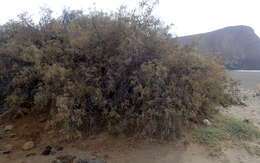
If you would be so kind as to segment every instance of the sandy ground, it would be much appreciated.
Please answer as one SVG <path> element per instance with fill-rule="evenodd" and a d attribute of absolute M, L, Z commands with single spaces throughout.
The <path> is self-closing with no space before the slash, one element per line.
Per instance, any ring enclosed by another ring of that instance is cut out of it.
<path fill-rule="evenodd" d="M 240 81 L 241 87 L 241 94 L 247 97 L 246 104 L 246 106 L 233 106 L 226 109 L 223 109 L 223 112 L 230 115 L 242 120 L 247 119 L 251 121 L 252 123 L 260 128 L 260 96 L 256 96 L 256 93 L 259 91 L 256 86 L 260 84 L 260 71 L 232 71 L 230 72 L 229 72 L 232 77 L 237 80 Z"/>
<path fill-rule="evenodd" d="M 102 135 L 90 141 L 83 141 L 68 145 L 64 144 L 61 145 L 65 147 L 63 151 L 59 152 L 54 155 L 46 156 L 41 156 L 40 153 L 42 147 L 38 146 L 37 148 L 30 151 L 25 152 L 20 150 L 15 151 L 11 154 L 5 155 L 0 156 L 0 162 L 3 163 L 46 163 L 50 162 L 55 159 L 55 157 L 62 155 L 70 155 L 77 156 L 77 158 L 85 158 L 90 155 L 97 155 L 106 158 L 108 163 L 208 163 L 210 162 L 215 163 L 219 163 L 218 159 L 214 159 L 210 156 L 206 149 L 202 146 L 194 144 L 189 145 L 186 147 L 182 145 L 177 145 L 174 143 L 166 143 L 158 144 L 160 143 L 142 142 L 139 143 L 135 142 L 127 141 L 124 139 L 111 139 L 106 136 Z M 29 153 L 36 153 L 37 155 L 28 157 L 24 156 Z"/>
<path fill-rule="evenodd" d="M 185 148 L 176 147 L 175 145 L 167 144 L 152 144 L 146 145 L 142 144 L 142 146 L 137 147 L 126 150 L 117 150 L 103 151 L 95 152 L 97 155 L 105 157 L 108 163 L 230 163 L 242 163 L 243 161 L 246 163 L 259 163 L 260 159 L 248 154 L 247 151 L 239 149 L 231 149 L 226 151 L 220 156 L 216 157 L 212 157 L 205 147 L 196 144 L 192 144 Z M 26 152 L 19 151 L 13 154 L 2 156 L 0 158 L 0 163 L 47 163 L 52 161 L 56 157 L 60 155 L 64 155 L 68 154 L 73 155 L 78 157 L 76 158 L 84 158 L 89 155 L 93 153 L 88 149 L 84 150 L 68 146 L 67 145 L 65 150 L 52 156 L 43 156 L 39 155 L 29 157 L 25 157 Z M 38 153 L 41 151 L 36 149 L 29 152 L 34 152 Z"/>
<path fill-rule="evenodd" d="M 247 106 L 233 106 L 229 108 L 225 109 L 223 109 L 223 113 L 227 114 L 242 120 L 248 120 L 253 123 L 253 124 L 259 128 L 260 128 L 260 96 L 252 97 L 252 95 L 250 95 L 251 97 L 247 100 L 246 105 Z"/>
<path fill-rule="evenodd" d="M 65 147 L 63 151 L 56 153 L 55 155 L 45 156 L 40 155 L 41 151 L 46 143 L 40 144 L 35 149 L 26 152 L 19 150 L 19 149 L 8 155 L 0 155 L 0 163 L 47 163 L 52 161 L 58 156 L 67 154 L 77 156 L 77 158 L 85 158 L 90 155 L 98 155 L 106 158 L 108 163 L 180 163 L 260 163 L 260 156 L 250 152 L 245 146 L 250 148 L 259 147 L 260 144 L 260 140 L 253 142 L 245 142 L 244 145 L 240 143 L 237 144 L 233 144 L 223 148 L 221 155 L 216 156 L 212 156 L 212 151 L 208 150 L 207 147 L 197 144 L 192 144 L 184 145 L 180 143 L 178 145 L 174 143 L 150 143 L 140 142 L 142 143 L 131 142 L 131 140 L 107 138 L 106 136 L 99 136 L 91 140 L 83 141 L 72 144 L 65 144 L 67 143 L 59 144 Z M 248 100 L 248 106 L 244 107 L 238 106 L 233 106 L 224 110 L 224 114 L 231 115 L 240 119 L 247 119 L 260 127 L 260 113 L 259 109 L 260 99 L 258 96 Z M 24 157 L 29 153 L 36 153 L 36 156 Z"/>
<path fill-rule="evenodd" d="M 260 156 L 251 151 L 254 149 L 259 148 L 259 155 L 260 153 L 260 140 L 256 140 L 252 142 L 237 143 L 232 143 L 229 145 L 224 145 L 220 155 L 216 156 L 212 155 L 212 150 L 210 150 L 205 146 L 193 143 L 189 144 L 183 142 L 177 143 L 167 143 L 134 142 L 125 138 L 113 138 L 101 135 L 88 140 L 76 142 L 72 144 L 58 143 L 64 147 L 64 150 L 53 155 L 47 156 L 41 156 L 40 154 L 43 148 L 51 138 L 46 137 L 46 142 L 37 144 L 36 148 L 30 151 L 22 151 L 18 149 L 14 150 L 11 154 L 5 155 L 0 155 L 0 163 L 49 163 L 57 156 L 69 154 L 70 155 L 77 156 L 77 158 L 84 158 L 90 155 L 98 155 L 106 158 L 108 163 L 260 163 Z M 254 98 L 252 91 L 254 87 L 253 85 L 243 87 L 246 89 L 251 89 L 245 93 L 249 97 L 246 102 L 247 106 L 233 106 L 228 108 L 222 109 L 222 112 L 242 120 L 246 119 L 253 123 L 260 128 L 260 96 Z M 29 153 L 36 153 L 36 156 L 25 157 Z M 5 142 L 0 140 L 0 147 Z M 51 144 L 55 144 L 55 142 L 51 142 Z"/>
<path fill-rule="evenodd" d="M 260 128 L 260 97 L 253 97 L 252 93 L 249 93 L 249 98 L 246 102 L 246 106 L 233 106 L 222 110 L 222 113 L 236 118 L 242 120 L 248 120 L 252 123 L 259 128 Z M 249 142 L 244 142 L 244 144 L 237 147 L 227 149 L 224 153 L 227 159 L 231 163 L 260 163 L 260 155 L 255 155 L 250 152 L 250 149 L 254 148 L 256 148 L 260 149 L 260 140 L 255 140 L 257 141 Z M 249 149 L 248 151 L 247 148 L 249 148 Z"/>

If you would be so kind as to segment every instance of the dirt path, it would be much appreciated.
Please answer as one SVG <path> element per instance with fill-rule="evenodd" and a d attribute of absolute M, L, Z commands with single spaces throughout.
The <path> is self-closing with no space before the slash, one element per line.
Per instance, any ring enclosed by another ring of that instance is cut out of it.
<path fill-rule="evenodd" d="M 142 147 L 132 148 L 125 150 L 120 151 L 116 150 L 108 151 L 99 151 L 97 154 L 101 156 L 106 157 L 107 163 L 166 163 L 219 163 L 218 159 L 214 159 L 209 156 L 208 153 L 204 147 L 194 144 L 190 145 L 188 149 L 183 149 L 177 148 L 173 145 L 159 144 L 151 144 L 149 145 L 142 145 Z M 2 156 L 0 158 L 0 163 L 46 163 L 50 162 L 59 155 L 64 155 L 68 154 L 70 155 L 77 156 L 77 158 L 83 158 L 93 153 L 86 150 L 80 150 L 76 148 L 71 147 L 67 147 L 64 151 L 54 156 L 43 156 L 39 155 L 35 156 L 32 156 L 28 158 L 25 157 L 26 152 L 18 152 L 14 154 L 10 155 Z M 38 150 L 34 150 L 30 152 L 41 152 Z"/>

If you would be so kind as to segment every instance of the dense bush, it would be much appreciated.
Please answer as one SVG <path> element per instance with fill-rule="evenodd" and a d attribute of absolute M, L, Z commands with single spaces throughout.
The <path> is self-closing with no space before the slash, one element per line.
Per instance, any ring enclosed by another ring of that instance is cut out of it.
<path fill-rule="evenodd" d="M 128 12 L 125 8 L 110 14 L 97 11 L 90 11 L 87 15 L 80 11 L 65 10 L 59 18 L 51 18 L 51 10 L 45 9 L 41 20 L 37 25 L 25 14 L 20 15 L 20 20 L 12 21 L 0 27 L 0 75 L 1 103 L 13 114 L 24 108 L 32 108 L 33 112 L 38 113 L 46 112 L 52 117 L 53 121 L 69 129 L 76 129 L 91 134 L 104 130 L 115 133 L 135 134 L 164 137 L 168 136 L 171 132 L 180 130 L 181 125 L 187 124 L 191 121 L 195 121 L 209 114 L 214 106 L 220 103 L 224 96 L 225 81 L 225 74 L 222 67 L 213 61 L 198 56 L 191 47 L 181 47 L 169 33 L 168 28 L 151 14 L 153 7 L 144 3 L 139 11 Z"/>

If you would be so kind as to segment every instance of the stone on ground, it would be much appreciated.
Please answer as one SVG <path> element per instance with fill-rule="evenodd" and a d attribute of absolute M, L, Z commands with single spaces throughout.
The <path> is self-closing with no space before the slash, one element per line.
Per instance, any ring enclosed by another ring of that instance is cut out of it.
<path fill-rule="evenodd" d="M 12 125 L 6 125 L 4 129 L 5 131 L 9 131 L 13 129 L 15 127 Z"/>
<path fill-rule="evenodd" d="M 76 157 L 71 155 L 63 155 L 65 156 L 60 156 L 56 158 L 56 159 L 51 162 L 53 163 L 73 163 L 73 162 Z"/>
<path fill-rule="evenodd" d="M 102 157 L 96 156 L 91 156 L 86 159 L 77 161 L 77 163 L 106 163 L 106 162 Z"/>
<path fill-rule="evenodd" d="M 202 121 L 204 125 L 208 127 L 212 125 L 212 123 L 207 119 L 205 119 Z"/>
<path fill-rule="evenodd" d="M 35 145 L 33 141 L 29 141 L 25 143 L 22 148 L 24 150 L 30 150 L 35 147 Z"/>
<path fill-rule="evenodd" d="M 46 146 L 42 152 L 42 155 L 50 155 L 52 151 L 52 147 L 48 145 L 49 146 Z"/>

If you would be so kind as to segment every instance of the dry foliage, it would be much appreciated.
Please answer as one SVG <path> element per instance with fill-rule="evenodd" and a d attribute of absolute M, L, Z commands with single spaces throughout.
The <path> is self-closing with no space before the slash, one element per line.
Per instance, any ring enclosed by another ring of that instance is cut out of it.
<path fill-rule="evenodd" d="M 130 11 L 123 7 L 116 12 L 110 14 L 94 10 L 86 14 L 81 11 L 65 10 L 59 18 L 52 18 L 50 9 L 44 9 L 41 21 L 35 25 L 26 14 L 21 14 L 19 21 L 12 21 L 0 27 L 0 74 L 1 104 L 13 114 L 21 108 L 33 108 L 35 113 L 48 112 L 54 121 L 68 129 L 80 130 L 90 134 L 106 130 L 114 134 L 124 133 L 128 135 L 133 134 L 164 138 L 168 136 L 173 132 L 180 132 L 181 127 L 208 115 L 216 105 L 222 102 L 225 93 L 226 77 L 222 67 L 214 61 L 198 56 L 191 47 L 185 47 L 179 46 L 175 39 L 168 33 L 169 28 L 152 15 L 153 6 L 148 3 L 143 3 L 140 10 Z"/>

